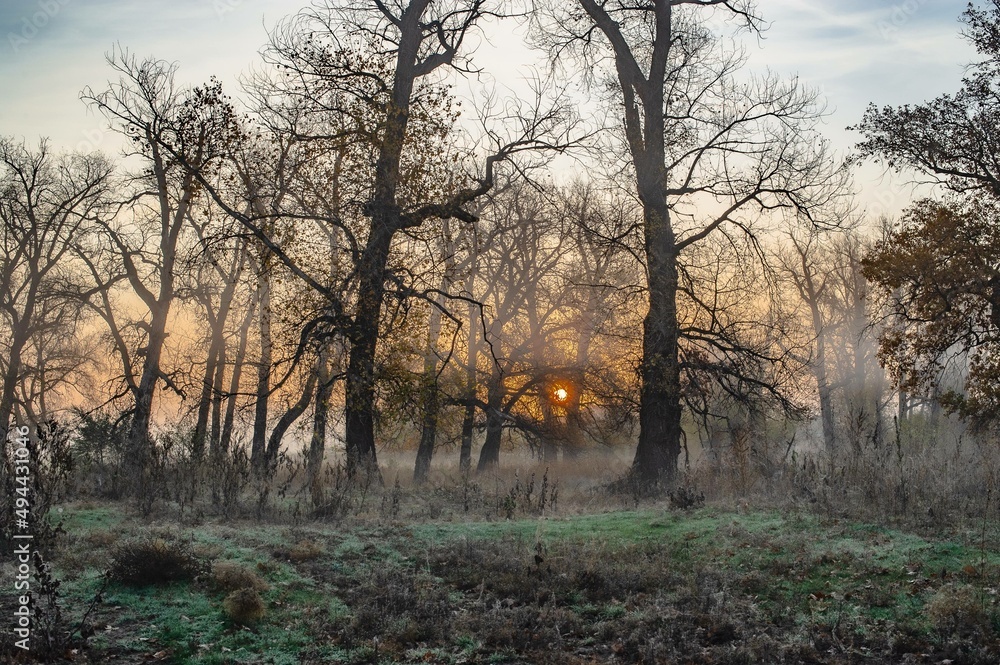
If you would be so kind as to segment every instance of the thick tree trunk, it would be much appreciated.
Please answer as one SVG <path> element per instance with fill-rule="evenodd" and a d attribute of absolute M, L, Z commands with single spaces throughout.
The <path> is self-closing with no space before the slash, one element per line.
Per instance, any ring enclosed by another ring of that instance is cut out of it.
<path fill-rule="evenodd" d="M 648 270 L 649 310 L 643 322 L 643 354 L 640 373 L 642 383 L 640 397 L 640 436 L 632 468 L 634 477 L 644 485 L 671 483 L 676 475 L 681 445 L 681 388 L 678 352 L 679 332 L 676 301 L 678 289 L 678 258 L 662 185 L 641 198 L 644 208 L 646 253 Z"/>
<path fill-rule="evenodd" d="M 374 431 L 375 401 L 375 359 L 385 287 L 385 272 L 393 233 L 387 223 L 376 218 L 359 269 L 358 301 L 346 380 L 346 444 L 347 474 L 352 477 L 359 472 L 377 474 L 378 470 Z"/>
<path fill-rule="evenodd" d="M 503 401 L 502 378 L 495 372 L 489 383 L 487 403 L 487 424 L 485 441 L 480 453 L 477 469 L 477 474 L 499 468 L 499 456 L 502 439 L 503 416 L 501 411 Z"/>
<path fill-rule="evenodd" d="M 127 457 L 130 468 L 130 478 L 139 497 L 144 506 L 148 506 L 148 501 L 151 497 L 152 488 L 149 484 L 154 480 L 150 477 L 153 449 L 150 435 L 153 402 L 157 383 L 161 376 L 160 361 L 166 336 L 166 327 L 170 304 L 170 297 L 162 300 L 152 309 L 145 358 L 137 387 L 133 394 L 134 398 L 134 408 L 127 438 Z"/>
<path fill-rule="evenodd" d="M 5 453 L 2 459 L 7 460 L 8 440 L 12 424 L 17 383 L 21 372 L 21 357 L 23 349 L 27 342 L 27 334 L 18 327 L 13 330 L 10 351 L 10 355 L 7 361 L 7 366 L 3 377 L 2 392 L 0 392 L 0 437 L 0 452 Z"/>
<path fill-rule="evenodd" d="M 502 439 L 502 419 L 497 411 L 491 410 L 487 416 L 487 423 L 486 434 L 484 444 L 481 450 L 477 466 L 477 473 L 482 473 L 487 471 L 496 470 L 499 466 L 499 456 Z"/>
<path fill-rule="evenodd" d="M 632 478 L 644 485 L 672 482 L 676 475 L 678 458 L 681 448 L 681 394 L 677 306 L 679 253 L 667 203 L 668 174 L 666 170 L 665 121 L 664 117 L 669 55 L 672 47 L 672 2 L 654 2 L 650 24 L 653 30 L 647 73 L 643 72 L 621 32 L 621 27 L 596 0 L 578 0 L 580 5 L 608 38 L 615 53 L 615 66 L 623 97 L 625 134 L 636 177 L 637 190 L 644 214 L 644 244 L 647 272 L 649 310 L 643 322 L 643 354 L 640 371 L 640 436 L 632 468 Z"/>
<path fill-rule="evenodd" d="M 436 440 L 440 404 L 438 387 L 435 383 L 424 388 L 425 394 L 423 398 L 423 409 L 421 429 L 421 437 L 417 453 L 414 472 L 414 481 L 417 485 L 425 482 L 430 471 Z"/>

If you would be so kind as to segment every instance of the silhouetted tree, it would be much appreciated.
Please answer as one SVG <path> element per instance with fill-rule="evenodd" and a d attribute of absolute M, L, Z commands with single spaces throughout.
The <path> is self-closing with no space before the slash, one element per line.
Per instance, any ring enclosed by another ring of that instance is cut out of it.
<path fill-rule="evenodd" d="M 90 299 L 91 307 L 105 320 L 123 371 L 122 378 L 132 401 L 127 457 L 134 486 L 145 497 L 150 491 L 148 474 L 151 457 L 150 427 L 156 386 L 161 382 L 184 394 L 164 367 L 163 352 L 176 291 L 182 239 L 199 192 L 199 184 L 191 171 L 178 162 L 177 155 L 206 174 L 211 174 L 233 143 L 235 125 L 217 81 L 199 89 L 179 90 L 174 83 L 175 66 L 153 59 L 139 60 L 127 52 L 115 53 L 107 61 L 120 78 L 101 93 L 87 88 L 82 97 L 100 111 L 130 142 L 131 154 L 142 160 L 143 169 L 132 178 L 133 190 L 126 209 L 112 221 L 99 221 L 106 246 L 111 249 L 99 253 L 92 248 L 87 259 L 92 275 L 101 286 Z M 138 334 L 133 345 L 123 334 L 126 328 L 121 309 L 113 304 L 112 289 L 123 278 L 146 310 L 139 320 L 130 324 Z"/>
<path fill-rule="evenodd" d="M 770 211 L 783 209 L 805 216 L 837 194 L 844 178 L 833 165 L 812 128 L 820 113 L 814 94 L 771 75 L 736 77 L 744 61 L 740 54 L 729 52 L 698 17 L 699 9 L 718 7 L 750 31 L 758 32 L 761 24 L 752 2 L 709 0 L 578 0 L 574 2 L 536 2 L 536 38 L 561 66 L 574 66 L 593 87 L 614 91 L 603 102 L 624 107 L 609 153 L 619 155 L 643 210 L 641 256 L 645 264 L 648 310 L 643 326 L 639 440 L 633 465 L 633 478 L 646 485 L 673 480 L 681 447 L 681 422 L 685 366 L 696 372 L 714 363 L 720 377 L 733 377 L 736 365 L 723 359 L 735 349 L 711 342 L 712 330 L 700 338 L 722 356 L 722 363 L 704 357 L 681 359 L 683 275 L 685 253 L 715 234 L 745 235 L 755 242 L 754 223 Z"/>

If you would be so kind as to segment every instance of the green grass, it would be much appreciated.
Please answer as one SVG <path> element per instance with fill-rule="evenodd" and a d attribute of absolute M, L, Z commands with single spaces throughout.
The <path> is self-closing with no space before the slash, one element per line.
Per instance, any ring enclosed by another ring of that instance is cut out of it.
<path fill-rule="evenodd" d="M 650 509 L 496 522 L 462 522 L 287 526 L 270 524 L 140 527 L 111 507 L 66 508 L 62 518 L 77 547 L 87 547 L 86 533 L 114 528 L 126 535 L 164 529 L 224 559 L 257 569 L 271 587 L 262 594 L 268 613 L 257 626 L 235 625 L 222 610 L 223 594 L 201 581 L 150 588 L 110 587 L 95 618 L 101 625 L 93 644 L 112 660 L 164 653 L 175 663 L 422 662 L 461 663 L 516 662 L 575 652 L 602 662 L 641 662 L 648 644 L 703 640 L 702 650 L 721 663 L 782 652 L 789 663 L 805 657 L 797 649 L 819 654 L 820 661 L 850 642 L 873 662 L 894 662 L 910 639 L 913 650 L 948 655 L 959 649 L 996 656 L 997 634 L 941 635 L 927 614 L 928 600 L 953 588 L 972 586 L 996 625 L 997 611 L 991 592 L 1000 577 L 1000 554 L 981 548 L 975 534 L 935 537 L 874 525 L 825 520 L 810 514 L 740 513 L 712 508 L 683 512 Z M 82 608 L 100 584 L 94 569 L 65 583 L 66 607 Z M 322 554 L 307 561 L 288 561 L 287 550 L 304 538 L 320 543 Z M 383 622 L 368 632 L 358 616 Z M 413 614 L 401 613 L 400 604 L 412 604 Z M 544 564 L 535 564 L 534 553 L 544 552 Z"/>

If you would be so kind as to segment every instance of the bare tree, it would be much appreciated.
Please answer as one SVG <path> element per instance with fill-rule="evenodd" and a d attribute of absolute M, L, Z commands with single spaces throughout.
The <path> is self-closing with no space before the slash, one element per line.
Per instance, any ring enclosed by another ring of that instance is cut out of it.
<path fill-rule="evenodd" d="M 182 239 L 198 194 L 198 183 L 191 171 L 181 167 L 175 157 L 181 154 L 186 162 L 210 174 L 233 140 L 234 125 L 217 83 L 187 91 L 176 88 L 174 81 L 175 66 L 151 59 L 141 61 L 126 52 L 111 54 L 107 62 L 120 77 L 101 93 L 87 88 L 81 96 L 106 116 L 113 126 L 130 140 L 134 155 L 141 159 L 145 169 L 133 178 L 134 191 L 116 220 L 101 222 L 102 234 L 111 251 L 113 263 L 101 266 L 96 251 L 82 253 L 100 287 L 90 300 L 93 308 L 107 323 L 116 354 L 122 363 L 123 380 L 133 402 L 128 438 L 128 457 L 138 491 L 146 496 L 150 491 L 147 476 L 151 453 L 150 430 L 156 386 L 162 382 L 183 393 L 163 365 L 163 353 L 176 292 Z M 133 325 L 141 344 L 130 344 L 124 335 L 125 325 L 112 302 L 111 290 L 123 277 L 146 311 Z"/>
<path fill-rule="evenodd" d="M 798 234 L 793 230 L 788 233 L 788 243 L 778 258 L 778 264 L 791 281 L 800 299 L 807 308 L 812 331 L 814 350 L 811 366 L 816 381 L 824 445 L 828 454 L 833 455 L 837 452 L 837 436 L 833 400 L 833 386 L 830 379 L 827 352 L 830 342 L 831 314 L 826 306 L 833 281 L 820 255 L 823 251 L 821 235 L 810 229 L 803 234 Z"/>
<path fill-rule="evenodd" d="M 12 458 L 8 453 L 11 419 L 17 414 L 20 425 L 40 427 L 45 419 L 51 418 L 59 396 L 72 383 L 83 386 L 89 369 L 94 369 L 77 340 L 83 339 L 84 313 L 76 296 L 91 286 L 85 270 L 74 258 L 73 251 L 87 232 L 92 221 L 112 214 L 111 198 L 116 190 L 109 161 L 97 155 L 54 156 L 44 140 L 34 149 L 8 138 L 0 138 L 0 485 L 8 496 L 14 497 Z M 13 501 L 4 501 L 0 513 L 0 525 L 12 525 Z"/>
<path fill-rule="evenodd" d="M 315 188 L 301 193 L 294 206 L 264 215 L 229 198 L 183 156 L 172 152 L 225 209 L 248 228 L 295 276 L 326 299 L 325 311 L 304 326 L 308 334 L 334 335 L 346 339 L 349 349 L 345 377 L 347 466 L 349 473 L 377 473 L 375 438 L 376 352 L 382 332 L 380 326 L 388 292 L 406 298 L 410 292 L 389 267 L 394 243 L 402 233 L 417 229 L 432 219 L 453 218 L 466 223 L 476 219 L 466 206 L 493 188 L 497 167 L 520 153 L 565 147 L 562 107 L 537 104 L 504 117 L 507 133 L 487 132 L 478 150 L 488 154 L 477 159 L 474 148 L 455 153 L 448 147 L 456 116 L 443 81 L 448 68 L 465 71 L 469 65 L 462 49 L 482 18 L 493 14 L 486 0 L 417 0 L 389 5 L 375 0 L 360 4 L 335 3 L 299 14 L 275 34 L 267 58 L 282 67 L 286 83 L 268 88 L 262 105 L 274 116 L 282 118 L 290 140 L 310 154 L 346 144 L 364 153 L 374 165 L 362 196 L 351 201 L 343 216 L 327 214 L 325 203 L 314 198 Z M 284 251 L 274 223 L 281 218 L 303 220 L 339 228 L 351 262 L 349 286 L 330 288 L 290 252 Z M 457 161 L 469 168 L 456 179 L 451 165 Z M 280 163 L 284 152 L 270 155 Z"/>
<path fill-rule="evenodd" d="M 573 3 L 537 2 L 536 37 L 559 66 L 577 66 L 589 82 L 615 93 L 606 103 L 625 107 L 615 134 L 624 172 L 630 173 L 643 212 L 641 254 L 646 270 L 648 310 L 643 326 L 639 439 L 632 476 L 644 485 L 673 480 L 681 447 L 682 379 L 685 364 L 680 355 L 682 326 L 677 302 L 683 291 L 684 254 L 706 239 L 718 234 L 756 236 L 755 225 L 767 212 L 782 209 L 804 215 L 836 194 L 844 178 L 833 166 L 812 128 L 820 113 L 813 94 L 796 84 L 771 77 L 739 76 L 744 59 L 738 51 L 728 50 L 697 16 L 709 8 L 724 12 L 755 33 L 762 24 L 749 0 L 579 0 Z"/>
<path fill-rule="evenodd" d="M 18 390 L 33 376 L 48 386 L 24 391 L 42 400 L 59 381 L 46 377 L 46 366 L 57 361 L 56 348 L 47 343 L 63 328 L 75 334 L 80 306 L 72 300 L 73 293 L 87 287 L 87 280 L 72 260 L 72 250 L 87 230 L 89 219 L 109 214 L 109 197 L 114 187 L 110 162 L 98 156 L 73 155 L 64 157 L 53 156 L 44 140 L 35 151 L 10 139 L 0 139 L 0 285 L 0 313 L 5 323 L 0 339 L 3 346 L 2 385 L 0 392 L 0 437 L 6 447 L 8 428 L 16 405 Z M 46 411 L 43 401 L 34 406 L 27 404 L 20 405 L 37 413 Z"/>

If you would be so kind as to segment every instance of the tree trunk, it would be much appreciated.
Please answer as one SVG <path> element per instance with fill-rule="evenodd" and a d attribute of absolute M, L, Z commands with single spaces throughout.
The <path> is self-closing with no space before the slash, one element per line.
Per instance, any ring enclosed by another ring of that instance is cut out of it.
<path fill-rule="evenodd" d="M 499 456 L 502 437 L 502 431 L 503 419 L 501 410 L 503 401 L 502 386 L 502 379 L 495 368 L 489 384 L 487 404 L 487 428 L 486 435 L 477 466 L 477 473 L 482 473 L 489 470 L 496 470 L 499 465 Z"/>
<path fill-rule="evenodd" d="M 323 492 L 322 475 L 325 452 L 330 403 L 333 388 L 329 368 L 329 353 L 327 348 L 323 348 L 318 355 L 315 372 L 317 382 L 314 409 L 313 429 L 307 459 L 307 471 L 309 476 L 312 502 L 315 508 L 319 508 L 323 502 Z"/>
<path fill-rule="evenodd" d="M 0 437 L 0 452 L 4 453 L 3 461 L 9 459 L 7 456 L 9 433 L 12 427 L 12 418 L 14 414 L 14 404 L 17 384 L 21 370 L 21 356 L 28 337 L 26 331 L 22 330 L 23 326 L 17 326 L 13 331 L 10 349 L 10 356 L 7 361 L 7 366 L 3 377 L 2 392 L 0 392 Z"/>
<path fill-rule="evenodd" d="M 621 27 L 596 0 L 578 0 L 580 5 L 608 38 L 615 53 L 615 66 L 623 97 L 625 134 L 636 177 L 637 192 L 643 209 L 649 309 L 643 323 L 643 354 L 640 370 L 640 436 L 632 468 L 632 477 L 643 485 L 673 482 L 681 448 L 681 389 L 678 351 L 679 331 L 677 312 L 678 272 L 678 249 L 667 206 L 666 138 L 664 117 L 669 55 L 673 41 L 672 26 L 672 2 L 655 2 L 650 20 L 653 33 L 647 74 L 643 73 L 621 32 Z"/>
<path fill-rule="evenodd" d="M 378 474 L 378 469 L 374 433 L 375 393 L 374 375 L 375 371 L 375 358 L 385 287 L 384 283 L 386 266 L 393 232 L 384 223 L 375 223 L 359 267 L 360 277 L 358 291 L 357 313 L 355 318 L 346 383 L 346 442 L 347 474 L 352 477 L 359 472 Z"/>
<path fill-rule="evenodd" d="M 151 484 L 152 442 L 150 436 L 153 401 L 157 383 L 161 377 L 160 361 L 166 336 L 166 327 L 170 304 L 170 298 L 162 299 L 152 310 L 152 316 L 150 321 L 145 358 L 137 388 L 134 392 L 134 408 L 127 438 L 127 458 L 129 462 L 131 479 L 143 505 L 148 506 L 147 502 L 151 497 Z"/>
<path fill-rule="evenodd" d="M 231 446 L 237 403 L 249 334 L 249 330 L 254 320 L 255 307 L 251 305 L 240 328 L 239 340 L 233 362 L 233 368 L 230 379 L 230 385 L 226 401 L 226 408 L 220 441 L 221 448 L 228 451 Z M 252 464 L 256 461 L 252 459 Z"/>
<path fill-rule="evenodd" d="M 424 356 L 422 395 L 422 410 L 421 437 L 417 453 L 414 472 L 414 481 L 418 484 L 425 482 L 430 469 L 435 446 L 440 408 L 440 394 L 437 376 L 438 368 L 437 346 L 441 330 L 442 314 L 438 306 L 432 304 L 429 318 L 428 335 Z M 447 278 L 442 278 L 442 292 L 447 290 Z"/>
<path fill-rule="evenodd" d="M 643 352 L 640 374 L 642 383 L 640 397 L 640 436 L 632 468 L 635 478 L 644 485 L 672 482 L 676 475 L 678 459 L 681 449 L 681 389 L 678 353 L 679 331 L 676 302 L 678 287 L 677 253 L 664 193 L 661 187 L 641 197 L 644 206 L 645 240 L 648 270 L 649 310 L 643 322 Z"/>
<path fill-rule="evenodd" d="M 429 472 L 436 443 L 437 429 L 441 406 L 438 379 L 439 364 L 438 359 L 438 345 L 442 327 L 442 317 L 443 295 L 437 294 L 430 305 L 427 342 L 424 352 L 421 434 L 414 470 L 414 481 L 421 485 L 426 479 Z M 442 246 L 444 269 L 439 288 L 440 293 L 448 293 L 451 287 L 454 264 L 454 250 L 450 237 L 450 226 L 446 218 L 442 227 Z"/>
<path fill-rule="evenodd" d="M 223 341 L 216 364 L 216 369 L 213 379 L 211 402 L 211 427 L 209 439 L 210 455 L 216 456 L 222 453 L 228 452 L 228 445 L 223 448 L 221 435 L 222 423 L 222 404 L 224 391 L 223 387 L 227 362 L 225 343 Z"/>
<path fill-rule="evenodd" d="M 307 409 L 312 400 L 317 385 L 317 373 L 314 371 L 309 373 L 309 377 L 298 401 L 289 408 L 279 419 L 275 425 L 268 440 L 265 455 L 265 461 L 268 469 L 272 469 L 277 460 L 283 436 L 291 426 Z"/>
<path fill-rule="evenodd" d="M 209 417 L 211 406 L 212 388 L 215 378 L 219 350 L 216 345 L 214 330 L 212 340 L 206 360 L 205 372 L 202 381 L 202 387 L 199 397 L 196 424 L 192 442 L 192 456 L 196 459 L 201 459 L 204 453 L 205 443 L 207 437 Z"/>
<path fill-rule="evenodd" d="M 474 436 L 475 412 L 475 406 L 471 401 L 476 395 L 472 391 L 471 396 L 467 394 L 468 400 L 463 409 L 463 417 L 461 434 L 460 455 L 460 472 L 464 474 L 469 472 L 471 468 L 472 449 Z"/>
<path fill-rule="evenodd" d="M 810 304 L 817 347 L 816 356 L 813 366 L 814 375 L 816 379 L 820 408 L 822 431 L 825 449 L 829 455 L 835 455 L 837 451 L 832 392 L 828 381 L 825 352 L 826 346 L 825 331 L 818 305 L 814 302 Z"/>
<path fill-rule="evenodd" d="M 265 444 L 267 432 L 268 408 L 270 389 L 270 378 L 272 367 L 271 312 L 271 287 L 270 260 L 268 254 L 264 250 L 259 267 L 260 271 L 258 289 L 260 353 L 257 365 L 257 374 L 256 397 L 251 447 L 251 460 L 259 463 L 264 461 Z"/>
<path fill-rule="evenodd" d="M 470 472 L 474 434 L 475 414 L 475 400 L 477 393 L 477 371 L 479 352 L 479 335 L 480 321 L 478 316 L 480 309 L 471 301 L 468 305 L 467 330 L 467 350 L 465 399 L 460 448 L 460 472 L 464 474 Z M 469 227 L 470 257 L 469 272 L 465 281 L 465 292 L 470 294 L 475 293 L 475 283 L 478 267 L 478 252 L 476 228 L 474 224 Z"/>

